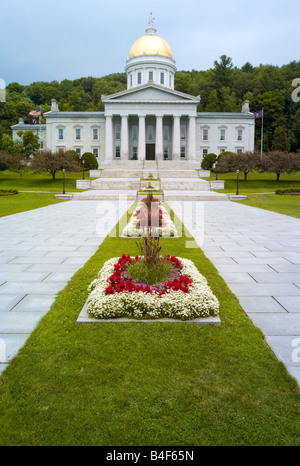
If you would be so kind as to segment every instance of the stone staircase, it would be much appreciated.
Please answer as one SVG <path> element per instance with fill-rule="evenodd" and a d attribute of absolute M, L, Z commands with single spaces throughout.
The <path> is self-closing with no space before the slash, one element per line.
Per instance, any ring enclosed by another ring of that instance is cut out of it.
<path fill-rule="evenodd" d="M 169 161 L 126 161 L 126 164 L 121 161 L 114 161 L 109 164 L 102 165 L 101 177 L 91 181 L 89 190 L 81 193 L 74 194 L 73 199 L 119 199 L 120 194 L 126 195 L 127 199 L 137 199 L 137 192 L 141 187 L 141 178 L 147 178 L 150 174 L 155 178 L 160 178 L 160 187 L 164 192 L 164 200 L 229 200 L 227 195 L 222 194 L 211 191 L 210 183 L 199 177 L 199 164 L 186 161 L 178 162 Z"/>

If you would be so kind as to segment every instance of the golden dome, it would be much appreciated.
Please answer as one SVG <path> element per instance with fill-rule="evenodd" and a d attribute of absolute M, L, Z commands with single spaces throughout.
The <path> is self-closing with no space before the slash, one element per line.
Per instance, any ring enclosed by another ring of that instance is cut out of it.
<path fill-rule="evenodd" d="M 148 33 L 137 40 L 136 40 L 132 47 L 131 47 L 129 55 L 129 59 L 135 57 L 146 55 L 157 55 L 170 58 L 174 60 L 171 49 L 168 43 L 164 39 L 157 35 Z"/>

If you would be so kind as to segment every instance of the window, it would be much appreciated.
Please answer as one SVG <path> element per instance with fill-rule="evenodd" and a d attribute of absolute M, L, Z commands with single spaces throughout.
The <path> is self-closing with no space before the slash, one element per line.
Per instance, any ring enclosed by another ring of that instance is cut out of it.
<path fill-rule="evenodd" d="M 180 158 L 185 158 L 186 154 L 186 150 L 185 146 L 181 146 L 180 154 Z"/>
<path fill-rule="evenodd" d="M 221 148 L 220 150 L 220 154 L 221 153 L 226 151 L 226 148 Z"/>
<path fill-rule="evenodd" d="M 81 138 L 81 130 L 78 128 L 76 128 L 75 132 L 75 136 L 76 140 L 80 140 Z"/>
<path fill-rule="evenodd" d="M 171 87 L 171 74 L 169 77 L 169 87 Z"/>
<path fill-rule="evenodd" d="M 225 129 L 222 128 L 220 131 L 220 140 L 225 140 Z"/>
<path fill-rule="evenodd" d="M 137 140 L 137 125 L 133 125 L 132 128 L 132 138 L 133 140 Z"/>
<path fill-rule="evenodd" d="M 169 155 L 169 149 L 166 145 L 164 148 L 164 159 L 168 159 Z"/>
<path fill-rule="evenodd" d="M 77 148 L 75 149 L 79 157 L 81 157 L 81 148 Z"/>
<path fill-rule="evenodd" d="M 162 71 L 160 74 L 160 84 L 164 85 L 162 84 L 164 84 L 164 74 Z"/>
<path fill-rule="evenodd" d="M 153 81 L 153 71 L 149 71 L 149 81 Z"/>
<path fill-rule="evenodd" d="M 207 141 L 208 139 L 208 130 L 207 128 L 203 128 L 202 133 L 202 139 L 203 141 Z"/>
<path fill-rule="evenodd" d="M 115 127 L 115 139 L 119 140 L 120 138 L 120 132 L 121 126 L 118 122 Z"/>
<path fill-rule="evenodd" d="M 242 129 L 238 129 L 238 133 L 237 138 L 238 141 L 242 141 L 243 139 L 243 131 Z"/>
<path fill-rule="evenodd" d="M 98 155 L 98 148 L 94 148 L 93 150 L 93 154 L 97 159 Z"/>
<path fill-rule="evenodd" d="M 164 126 L 164 135 L 163 139 L 166 141 L 170 140 L 169 139 L 169 126 Z"/>
<path fill-rule="evenodd" d="M 208 153 L 208 149 L 203 149 L 202 153 L 203 159 Z"/>
<path fill-rule="evenodd" d="M 132 72 L 130 75 L 130 87 L 132 87 L 133 83 L 132 76 Z"/>
<path fill-rule="evenodd" d="M 137 75 L 137 80 L 138 84 L 141 84 L 142 82 L 142 76 L 141 72 L 138 72 Z"/>
<path fill-rule="evenodd" d="M 186 125 L 182 124 L 180 127 L 180 138 L 183 140 L 187 139 L 186 138 Z"/>
<path fill-rule="evenodd" d="M 116 146 L 115 151 L 115 156 L 116 158 L 120 158 L 120 146 Z"/>
<path fill-rule="evenodd" d="M 99 129 L 95 128 L 93 130 L 93 140 L 98 140 L 98 130 Z"/>
<path fill-rule="evenodd" d="M 58 131 L 58 139 L 60 140 L 64 139 L 63 130 L 63 128 L 59 128 Z"/>
<path fill-rule="evenodd" d="M 150 125 L 148 127 L 148 133 L 147 137 L 149 141 L 153 141 L 153 127 L 154 126 Z"/>

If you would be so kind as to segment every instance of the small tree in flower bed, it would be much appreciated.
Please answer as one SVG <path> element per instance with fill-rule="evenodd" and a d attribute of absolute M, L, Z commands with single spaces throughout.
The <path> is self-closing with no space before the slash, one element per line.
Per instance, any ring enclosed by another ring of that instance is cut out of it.
<path fill-rule="evenodd" d="M 152 194 L 148 194 L 146 198 L 143 198 L 141 202 L 145 205 L 146 209 L 141 209 L 136 211 L 135 215 L 139 220 L 137 227 L 146 229 L 151 230 L 152 236 L 159 235 L 155 229 L 162 227 L 163 214 L 161 209 L 159 205 L 160 199 L 154 198 Z"/>

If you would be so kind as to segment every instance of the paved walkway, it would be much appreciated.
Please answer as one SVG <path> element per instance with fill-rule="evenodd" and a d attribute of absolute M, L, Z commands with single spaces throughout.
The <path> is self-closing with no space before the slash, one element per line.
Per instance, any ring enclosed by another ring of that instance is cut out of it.
<path fill-rule="evenodd" d="M 291 375 L 300 383 L 300 220 L 231 202 L 184 202 L 175 201 L 169 203 L 181 219 L 239 300 L 243 308 L 254 324 L 262 330 L 267 342 L 277 356 L 286 366 Z M 95 252 L 105 237 L 133 201 L 101 201 L 83 200 L 63 203 L 31 211 L 0 218 L 0 373 L 24 343 L 43 315 L 47 313 L 58 292 L 63 289 L 72 276 Z M 188 241 L 187 247 L 193 247 L 192 241 Z"/>
<path fill-rule="evenodd" d="M 170 205 L 192 234 L 207 256 L 215 266 L 232 291 L 238 298 L 243 309 L 256 326 L 261 329 L 268 344 L 300 386 L 300 220 L 298 219 L 232 202 L 172 203 Z"/>
<path fill-rule="evenodd" d="M 63 289 L 75 272 L 94 254 L 105 237 L 118 221 L 121 215 L 125 213 L 132 201 L 128 203 L 124 201 L 74 201 L 54 205 L 30 211 L 0 218 L 0 374 L 11 358 L 17 353 L 39 321 L 48 311 L 58 292 Z"/>

